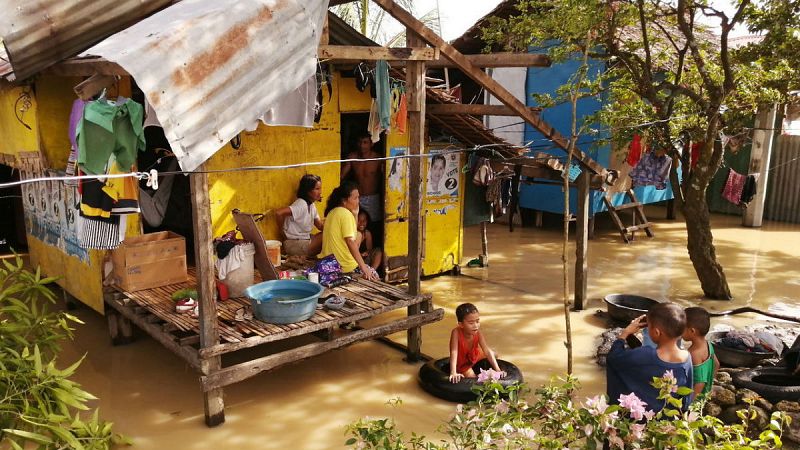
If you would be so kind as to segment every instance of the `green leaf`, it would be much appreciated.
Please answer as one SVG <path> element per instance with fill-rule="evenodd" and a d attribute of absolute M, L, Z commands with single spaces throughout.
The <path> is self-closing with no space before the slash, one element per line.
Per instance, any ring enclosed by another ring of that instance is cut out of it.
<path fill-rule="evenodd" d="M 344 444 L 349 446 L 354 444 L 358 441 L 357 440 L 356 438 L 349 438 Z"/>
<path fill-rule="evenodd" d="M 678 388 L 677 393 L 680 396 L 684 397 L 689 395 L 694 391 L 688 387 L 682 386 Z"/>
<path fill-rule="evenodd" d="M 10 429 L 3 429 L 3 432 L 31 441 L 41 444 L 52 444 L 53 442 L 51 438 L 42 434 L 22 430 Z"/>

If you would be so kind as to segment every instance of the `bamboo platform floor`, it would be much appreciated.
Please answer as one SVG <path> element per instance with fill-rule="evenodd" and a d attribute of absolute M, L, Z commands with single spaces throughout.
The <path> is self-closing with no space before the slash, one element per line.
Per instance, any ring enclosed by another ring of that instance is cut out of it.
<path fill-rule="evenodd" d="M 330 289 L 326 289 L 322 296 L 333 293 L 347 299 L 345 307 L 337 311 L 332 311 L 319 307 L 310 319 L 297 323 L 282 325 L 271 324 L 255 319 L 240 321 L 234 320 L 238 309 L 251 306 L 249 298 L 233 298 L 217 302 L 217 313 L 220 342 L 217 346 L 202 350 L 202 356 L 224 353 L 265 343 L 334 328 L 340 325 L 367 319 L 389 311 L 410 306 L 429 300 L 430 295 L 411 296 L 403 290 L 395 286 L 358 278 L 355 282 Z M 133 307 L 137 314 L 149 317 L 148 322 L 157 323 L 177 341 L 194 344 L 199 341 L 192 336 L 199 336 L 200 330 L 199 320 L 191 314 L 175 312 L 171 295 L 177 290 L 196 286 L 195 268 L 189 268 L 187 282 L 138 291 L 128 292 L 118 289 L 113 298 L 107 300 L 116 309 Z M 257 272 L 255 282 L 259 281 Z"/>

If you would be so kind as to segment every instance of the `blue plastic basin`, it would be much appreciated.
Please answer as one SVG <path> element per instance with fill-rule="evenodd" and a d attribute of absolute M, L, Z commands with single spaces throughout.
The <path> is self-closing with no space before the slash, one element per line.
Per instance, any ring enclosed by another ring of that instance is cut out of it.
<path fill-rule="evenodd" d="M 245 295 L 250 298 L 255 318 L 272 324 L 286 324 L 298 322 L 309 319 L 315 312 L 318 299 L 324 289 L 321 285 L 308 281 L 288 279 L 284 280 L 272 280 L 252 285 L 245 290 Z"/>

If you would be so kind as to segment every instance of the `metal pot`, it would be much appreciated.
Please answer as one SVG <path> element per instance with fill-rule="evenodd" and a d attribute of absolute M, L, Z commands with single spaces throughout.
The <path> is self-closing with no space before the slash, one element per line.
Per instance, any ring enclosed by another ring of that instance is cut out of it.
<path fill-rule="evenodd" d="M 762 360 L 778 357 L 775 352 L 750 352 L 727 347 L 717 344 L 718 341 L 727 335 L 727 332 L 712 332 L 707 334 L 706 339 L 714 345 L 714 351 L 721 365 L 727 367 L 754 367 Z"/>
<path fill-rule="evenodd" d="M 646 313 L 653 306 L 660 303 L 653 299 L 637 295 L 619 294 L 610 294 L 604 297 L 609 315 L 614 321 L 627 324 L 634 319 Z"/>

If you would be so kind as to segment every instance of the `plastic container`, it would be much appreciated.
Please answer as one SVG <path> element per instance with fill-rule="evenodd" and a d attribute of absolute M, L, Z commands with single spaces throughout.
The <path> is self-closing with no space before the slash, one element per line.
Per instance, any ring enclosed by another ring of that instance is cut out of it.
<path fill-rule="evenodd" d="M 228 289 L 228 296 L 233 298 L 237 297 L 241 297 L 245 295 L 245 289 L 253 285 L 254 279 L 254 264 L 255 246 L 251 243 L 246 244 L 242 244 L 243 250 L 243 258 L 240 267 L 228 272 L 225 279 L 221 280 Z"/>
<path fill-rule="evenodd" d="M 275 267 L 278 267 L 281 263 L 281 248 L 282 242 L 275 240 L 265 240 L 265 244 L 267 256 Z"/>
<path fill-rule="evenodd" d="M 251 286 L 245 290 L 245 295 L 250 298 L 255 318 L 272 324 L 288 324 L 306 320 L 313 316 L 316 310 L 317 300 L 324 290 L 323 286 L 304 280 L 271 280 Z"/>

